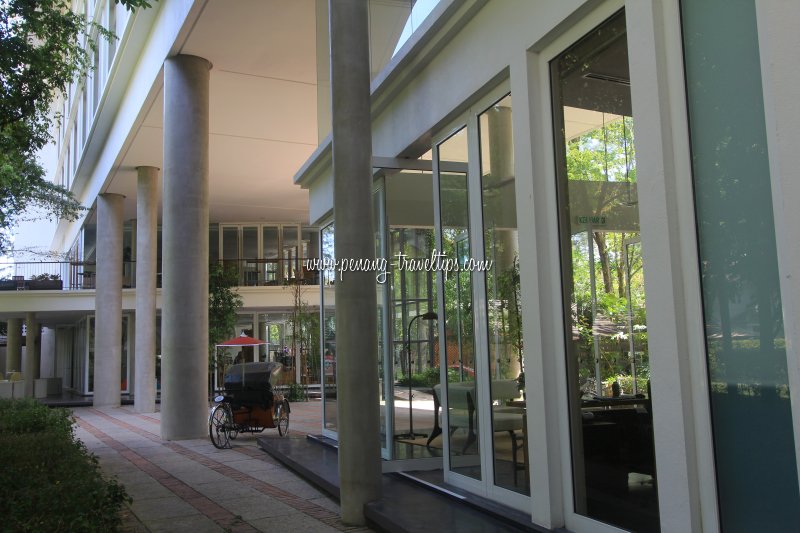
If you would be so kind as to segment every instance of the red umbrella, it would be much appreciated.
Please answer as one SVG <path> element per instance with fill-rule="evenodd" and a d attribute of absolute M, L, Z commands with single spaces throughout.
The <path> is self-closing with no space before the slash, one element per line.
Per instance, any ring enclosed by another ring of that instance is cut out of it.
<path fill-rule="evenodd" d="M 222 347 L 251 346 L 255 346 L 268 344 L 268 342 L 248 336 L 243 332 L 238 336 L 225 341 L 216 345 L 217 348 Z M 242 366 L 242 379 L 244 379 L 244 366 Z M 224 362 L 221 370 L 224 372 Z"/>
<path fill-rule="evenodd" d="M 252 346 L 268 344 L 268 342 L 247 336 L 242 332 L 239 336 L 229 339 L 223 342 L 216 345 L 217 346 Z"/>

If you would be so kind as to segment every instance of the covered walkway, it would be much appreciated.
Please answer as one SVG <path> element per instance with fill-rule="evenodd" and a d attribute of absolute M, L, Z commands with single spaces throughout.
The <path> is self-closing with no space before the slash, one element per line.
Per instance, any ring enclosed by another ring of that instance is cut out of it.
<path fill-rule="evenodd" d="M 133 532 L 156 531 L 180 532 L 243 531 L 370 531 L 365 528 L 350 528 L 340 522 L 338 504 L 257 448 L 255 435 L 240 435 L 230 450 L 218 450 L 206 439 L 179 441 L 162 441 L 159 434 L 160 414 L 140 415 L 128 407 L 100 409 L 81 407 L 74 410 L 77 421 L 76 436 L 98 457 L 104 473 L 116 476 L 134 500 L 126 512 L 124 530 Z M 289 439 L 305 439 L 306 433 L 319 427 L 319 402 L 294 404 Z M 278 438 L 274 430 L 265 430 L 263 436 Z"/>

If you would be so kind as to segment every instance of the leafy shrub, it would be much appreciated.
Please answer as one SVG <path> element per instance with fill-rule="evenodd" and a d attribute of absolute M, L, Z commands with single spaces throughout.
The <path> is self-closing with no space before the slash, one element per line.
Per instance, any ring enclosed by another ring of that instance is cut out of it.
<path fill-rule="evenodd" d="M 0 400 L 0 473 L 0 513 L 3 531 L 114 531 L 120 526 L 120 511 L 125 501 L 129 501 L 126 491 L 116 480 L 104 480 L 101 474 L 96 457 L 90 454 L 82 443 L 74 438 L 72 424 L 74 420 L 68 411 L 63 409 L 50 409 L 33 400 Z"/>
<path fill-rule="evenodd" d="M 607 379 L 603 381 L 604 395 L 611 396 L 612 385 L 615 381 L 619 383 L 622 394 L 633 394 L 633 376 L 621 374 Z M 637 380 L 637 393 L 646 393 L 649 380 L 647 377 L 639 377 Z"/>
<path fill-rule="evenodd" d="M 32 275 L 30 279 L 36 281 L 61 280 L 60 274 L 52 274 L 44 273 L 42 274 Z"/>
<path fill-rule="evenodd" d="M 287 398 L 290 402 L 307 401 L 307 394 L 303 386 L 297 383 L 290 383 L 288 389 Z"/>
<path fill-rule="evenodd" d="M 411 387 L 422 387 L 431 388 L 440 383 L 440 369 L 436 367 L 426 369 L 420 373 L 415 373 L 411 375 Z M 459 381 L 458 375 L 458 371 L 453 369 L 448 369 L 448 379 L 450 382 Z M 409 384 L 409 380 L 407 376 L 401 376 L 397 381 L 398 385 L 407 387 Z"/>

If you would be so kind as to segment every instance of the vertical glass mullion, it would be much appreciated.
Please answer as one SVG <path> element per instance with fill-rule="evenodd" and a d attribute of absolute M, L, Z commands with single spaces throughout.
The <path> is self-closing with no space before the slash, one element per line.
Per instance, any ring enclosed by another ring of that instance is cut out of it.
<path fill-rule="evenodd" d="M 476 426 L 483 429 L 478 433 L 484 455 L 481 464 L 483 480 L 494 480 L 494 465 L 487 452 L 493 449 L 493 423 L 491 415 L 491 383 L 492 378 L 488 361 L 485 355 L 485 348 L 488 344 L 486 307 L 482 302 L 486 302 L 486 278 L 483 272 L 475 271 L 471 273 L 472 283 L 472 302 L 474 342 L 474 359 L 476 375 Z M 468 173 L 467 177 L 468 189 L 468 207 L 470 234 L 470 257 L 479 262 L 485 259 L 484 245 L 482 195 L 480 179 L 480 140 L 477 114 L 471 113 L 468 122 Z"/>

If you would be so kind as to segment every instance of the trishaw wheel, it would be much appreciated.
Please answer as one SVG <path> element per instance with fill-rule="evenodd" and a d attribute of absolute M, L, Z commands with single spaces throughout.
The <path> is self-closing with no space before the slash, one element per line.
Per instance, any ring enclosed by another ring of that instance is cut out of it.
<path fill-rule="evenodd" d="M 213 409 L 209 418 L 209 435 L 213 445 L 217 448 L 222 449 L 229 447 L 229 441 L 233 422 L 229 412 L 224 405 L 220 404 Z"/>
<path fill-rule="evenodd" d="M 277 406 L 276 412 L 277 424 L 278 431 L 280 436 L 285 436 L 288 434 L 289 420 L 289 408 L 288 401 L 285 400 Z"/>

